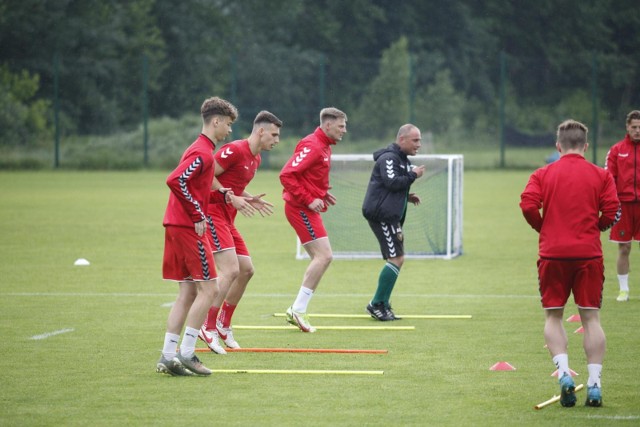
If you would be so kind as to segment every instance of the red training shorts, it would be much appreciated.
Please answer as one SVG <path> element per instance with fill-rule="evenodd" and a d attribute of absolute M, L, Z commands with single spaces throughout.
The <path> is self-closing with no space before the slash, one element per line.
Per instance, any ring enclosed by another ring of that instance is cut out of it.
<path fill-rule="evenodd" d="M 594 309 L 600 309 L 602 301 L 604 280 L 604 265 L 603 258 L 576 260 L 538 259 L 538 267 L 539 289 L 543 308 L 547 309 L 560 308 L 564 307 L 571 293 L 573 293 L 574 301 L 579 308 Z"/>
<path fill-rule="evenodd" d="M 640 203 L 633 203 L 621 202 L 621 218 L 612 228 L 610 232 L 610 241 L 621 243 L 627 243 L 633 241 L 640 241 Z"/>
<path fill-rule="evenodd" d="M 304 208 L 292 206 L 291 204 L 285 202 L 285 216 L 295 231 L 300 241 L 303 245 L 311 241 L 327 237 L 327 233 L 322 220 L 320 213 Z"/>
<path fill-rule="evenodd" d="M 182 281 L 206 281 L 215 279 L 217 275 L 210 244 L 206 234 L 201 237 L 197 235 L 194 228 L 181 227 L 175 226 L 165 226 L 165 243 L 163 261 L 163 278 L 167 280 Z"/>
<path fill-rule="evenodd" d="M 244 240 L 232 221 L 225 212 L 215 211 L 211 210 L 210 215 L 211 221 L 208 221 L 208 227 L 207 234 L 213 252 L 218 252 L 230 249 L 235 249 L 236 254 L 240 256 L 250 256 Z"/>

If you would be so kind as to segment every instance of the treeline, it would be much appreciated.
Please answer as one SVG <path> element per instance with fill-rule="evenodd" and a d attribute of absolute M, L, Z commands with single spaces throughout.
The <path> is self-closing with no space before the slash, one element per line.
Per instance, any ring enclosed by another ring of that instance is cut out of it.
<path fill-rule="evenodd" d="M 363 136 L 388 137 L 400 123 L 413 119 L 436 134 L 463 127 L 468 131 L 496 127 L 500 97 L 507 96 L 507 120 L 519 129 L 534 131 L 556 125 L 549 117 L 572 113 L 587 121 L 595 108 L 602 119 L 620 123 L 629 108 L 640 108 L 640 10 L 636 0 L 315 0 L 0 0 L 0 145 L 28 145 L 52 140 L 54 118 L 66 134 L 106 134 L 140 125 L 146 104 L 150 117 L 176 117 L 197 111 L 202 98 L 215 94 L 234 100 L 247 122 L 258 109 L 269 108 L 284 118 L 288 130 L 302 132 L 317 121 L 318 108 L 332 104 L 349 112 L 352 126 Z"/>

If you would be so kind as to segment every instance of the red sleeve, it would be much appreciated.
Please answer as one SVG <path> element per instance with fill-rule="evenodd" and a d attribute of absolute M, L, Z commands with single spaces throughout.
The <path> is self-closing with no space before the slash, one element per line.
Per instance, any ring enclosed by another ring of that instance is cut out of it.
<path fill-rule="evenodd" d="M 196 223 L 206 219 L 205 213 L 195 197 L 190 190 L 189 181 L 200 174 L 203 169 L 203 161 L 202 157 L 194 154 L 183 159 L 176 169 L 169 175 L 166 182 L 172 193 L 178 200 L 193 222 Z"/>
<path fill-rule="evenodd" d="M 600 230 L 604 231 L 608 229 L 618 222 L 621 216 L 621 206 L 617 195 L 617 191 L 615 183 L 611 174 L 607 173 L 605 176 L 604 188 L 601 197 L 599 209 L 601 213 L 598 224 Z"/>
<path fill-rule="evenodd" d="M 530 178 L 521 196 L 520 207 L 524 217 L 529 224 L 533 228 L 539 233 L 541 229 L 543 220 L 540 210 L 542 207 L 542 197 L 540 179 L 536 171 Z"/>
<path fill-rule="evenodd" d="M 315 199 L 303 184 L 302 178 L 306 172 L 314 166 L 320 159 L 321 153 L 319 149 L 302 143 L 296 150 L 293 155 L 285 165 L 281 171 L 280 176 L 280 181 L 286 192 L 290 194 L 295 200 L 304 205 L 307 206 Z"/>

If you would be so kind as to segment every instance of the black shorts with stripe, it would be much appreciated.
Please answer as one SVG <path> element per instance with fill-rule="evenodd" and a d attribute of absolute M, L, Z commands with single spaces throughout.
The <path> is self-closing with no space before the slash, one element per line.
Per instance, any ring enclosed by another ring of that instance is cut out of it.
<path fill-rule="evenodd" d="M 403 241 L 404 237 L 401 226 L 399 222 L 394 223 L 378 222 L 368 220 L 369 225 L 378 240 L 383 259 L 393 258 L 404 255 L 404 250 Z"/>

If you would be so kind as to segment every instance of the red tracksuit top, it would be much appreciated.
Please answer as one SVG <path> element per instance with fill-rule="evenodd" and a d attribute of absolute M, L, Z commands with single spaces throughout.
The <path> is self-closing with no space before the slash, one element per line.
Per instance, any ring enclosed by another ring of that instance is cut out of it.
<path fill-rule="evenodd" d="M 640 202 L 640 143 L 633 143 L 627 133 L 624 139 L 616 143 L 609 151 L 606 156 L 605 167 L 612 175 L 615 182 L 619 198 L 621 202 Z"/>
<path fill-rule="evenodd" d="M 336 141 L 328 137 L 319 126 L 313 133 L 300 140 L 295 149 L 293 155 L 283 167 L 280 173 L 280 180 L 283 187 L 283 199 L 292 205 L 306 208 L 316 198 L 324 200 L 329 189 L 329 175 L 331 163 L 331 145 L 336 145 Z"/>
<path fill-rule="evenodd" d="M 612 176 L 605 170 L 589 162 L 580 154 L 565 154 L 557 161 L 535 171 L 531 176 L 521 196 L 520 206 L 527 222 L 539 233 L 539 256 L 543 258 L 566 259 L 588 259 L 602 256 L 600 232 L 610 228 L 620 217 L 620 205 Z"/>
<path fill-rule="evenodd" d="M 215 148 L 215 143 L 202 133 L 195 142 L 190 145 L 184 153 L 177 167 L 168 177 L 166 182 L 171 191 L 163 222 L 163 226 L 173 226 L 194 227 L 195 223 L 205 220 L 209 202 L 210 192 L 214 174 L 214 159 L 213 152 Z"/>

